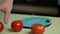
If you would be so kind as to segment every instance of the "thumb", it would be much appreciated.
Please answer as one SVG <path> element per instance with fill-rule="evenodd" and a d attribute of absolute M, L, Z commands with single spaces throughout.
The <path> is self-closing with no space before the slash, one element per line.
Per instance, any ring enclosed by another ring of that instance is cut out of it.
<path fill-rule="evenodd" d="M 9 14 L 10 16 L 10 12 L 9 11 L 5 13 L 4 17 L 4 21 L 7 25 Z"/>

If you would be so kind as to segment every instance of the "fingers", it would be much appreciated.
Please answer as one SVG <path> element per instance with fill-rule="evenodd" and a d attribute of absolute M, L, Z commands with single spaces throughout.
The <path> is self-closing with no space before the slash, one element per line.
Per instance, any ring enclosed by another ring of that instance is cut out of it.
<path fill-rule="evenodd" d="M 1 6 L 0 9 L 1 11 Z"/>
<path fill-rule="evenodd" d="M 2 9 L 4 8 L 0 6 L 0 11 L 4 10 Z"/>
<path fill-rule="evenodd" d="M 9 10 L 7 13 L 7 10 L 4 16 L 4 20 L 5 24 L 7 24 L 9 15 L 10 15 L 10 14 Z"/>
<path fill-rule="evenodd" d="M 6 9 L 2 9 L 0 5 L 0 11 L 4 12 L 4 23 L 7 24 L 8 22 L 8 18 L 10 14 L 11 11 L 5 8 Z"/>
<path fill-rule="evenodd" d="M 1 5 L 0 7 L 0 12 L 1 10 Z"/>
<path fill-rule="evenodd" d="M 1 3 L 0 2 L 0 12 L 2 9 Z"/>

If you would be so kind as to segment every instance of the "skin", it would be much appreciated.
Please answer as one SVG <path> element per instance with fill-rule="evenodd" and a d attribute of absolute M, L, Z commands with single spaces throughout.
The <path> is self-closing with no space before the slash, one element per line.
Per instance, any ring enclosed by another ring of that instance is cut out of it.
<path fill-rule="evenodd" d="M 13 4 L 13 0 L 5 0 L 1 2 L 0 5 L 0 11 L 4 12 L 4 23 L 6 23 L 7 25 L 9 15 L 10 15 L 12 8 Z"/>

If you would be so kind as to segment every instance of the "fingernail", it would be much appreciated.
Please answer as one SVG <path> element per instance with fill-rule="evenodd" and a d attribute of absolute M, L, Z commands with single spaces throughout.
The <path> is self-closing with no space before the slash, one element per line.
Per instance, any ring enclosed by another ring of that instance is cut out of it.
<path fill-rule="evenodd" d="M 6 23 L 4 24 L 7 24 L 7 20 L 3 21 Z"/>

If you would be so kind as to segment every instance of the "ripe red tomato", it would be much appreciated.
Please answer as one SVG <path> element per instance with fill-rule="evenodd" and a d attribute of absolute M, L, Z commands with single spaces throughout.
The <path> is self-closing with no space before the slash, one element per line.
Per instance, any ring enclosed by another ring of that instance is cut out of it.
<path fill-rule="evenodd" d="M 0 32 L 4 29 L 4 25 L 1 21 L 0 24 Z"/>
<path fill-rule="evenodd" d="M 11 25 L 12 29 L 14 32 L 18 32 L 22 30 L 23 26 L 23 24 L 21 20 L 17 20 L 13 21 Z"/>
<path fill-rule="evenodd" d="M 33 24 L 31 28 L 32 33 L 35 34 L 43 34 L 45 30 L 45 26 L 41 24 Z"/>

